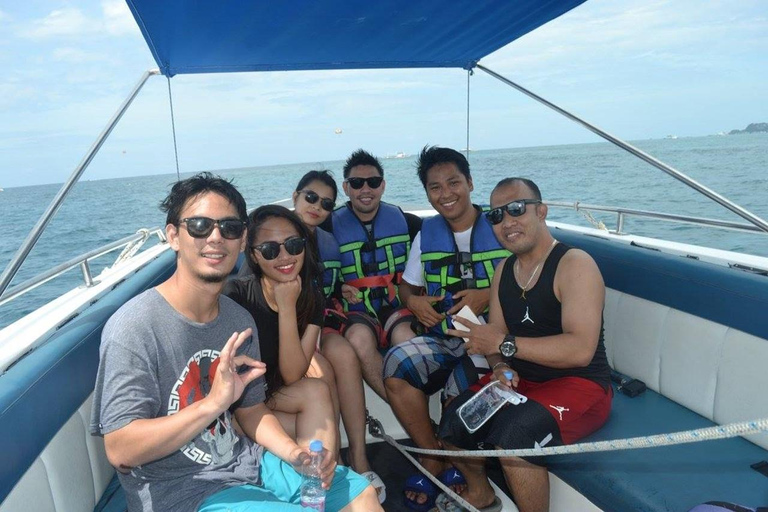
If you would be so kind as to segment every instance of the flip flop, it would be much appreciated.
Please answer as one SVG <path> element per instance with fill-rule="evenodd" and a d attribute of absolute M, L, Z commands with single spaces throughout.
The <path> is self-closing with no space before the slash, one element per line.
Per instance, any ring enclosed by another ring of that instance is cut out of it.
<path fill-rule="evenodd" d="M 442 472 L 438 475 L 438 479 L 445 485 L 453 490 L 453 486 L 461 485 L 462 486 L 466 486 L 467 484 L 466 480 L 463 474 L 455 467 L 452 466 Z"/>
<path fill-rule="evenodd" d="M 441 493 L 435 501 L 436 510 L 440 512 L 466 512 L 467 509 L 464 508 L 444 493 Z M 502 512 L 502 501 L 495 495 L 493 502 L 484 508 L 475 507 L 481 512 Z"/>
<path fill-rule="evenodd" d="M 404 503 L 407 508 L 420 512 L 428 512 L 434 507 L 435 501 L 439 491 L 425 475 L 419 473 L 410 476 L 406 481 L 404 487 L 404 493 L 408 491 L 426 494 L 427 500 L 421 504 L 414 500 L 410 499 L 404 494 Z"/>
<path fill-rule="evenodd" d="M 385 484 L 378 474 L 373 471 L 368 471 L 361 474 L 364 477 L 369 481 L 376 491 L 378 496 L 379 503 L 383 504 L 386 498 L 386 486 Z"/>

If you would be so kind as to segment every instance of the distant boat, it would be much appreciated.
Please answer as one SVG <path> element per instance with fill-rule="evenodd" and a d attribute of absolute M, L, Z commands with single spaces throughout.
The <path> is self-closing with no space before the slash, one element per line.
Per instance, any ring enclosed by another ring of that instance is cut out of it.
<path fill-rule="evenodd" d="M 468 147 L 465 147 L 461 149 L 461 152 L 470 152 L 474 151 L 471 147 L 467 148 Z"/>
<path fill-rule="evenodd" d="M 676 139 L 679 137 L 676 135 L 668 135 L 664 138 L 669 139 Z"/>
<path fill-rule="evenodd" d="M 406 158 L 408 155 L 403 152 L 400 151 L 395 154 L 395 158 Z"/>

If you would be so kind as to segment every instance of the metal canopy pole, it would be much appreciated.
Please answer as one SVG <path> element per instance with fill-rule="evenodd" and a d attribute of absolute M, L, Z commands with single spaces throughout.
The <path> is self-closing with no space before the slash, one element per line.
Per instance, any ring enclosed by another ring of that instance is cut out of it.
<path fill-rule="evenodd" d="M 51 203 L 30 232 L 0 277 L 0 298 L 2 296 L 26 258 L 37 242 L 50 221 L 57 212 L 64 200 L 91 162 L 103 144 L 150 76 L 160 74 L 159 69 L 150 69 L 144 73 L 131 92 L 107 124 L 75 170 L 53 199 Z"/>
<path fill-rule="evenodd" d="M 719 194 L 682 173 L 632 145 L 622 140 L 617 138 L 584 120 L 493 71 L 477 63 L 477 68 L 557 112 L 628 152 L 668 174 L 740 216 L 758 227 L 763 231 L 768 232 L 768 223 L 764 220 Z"/>

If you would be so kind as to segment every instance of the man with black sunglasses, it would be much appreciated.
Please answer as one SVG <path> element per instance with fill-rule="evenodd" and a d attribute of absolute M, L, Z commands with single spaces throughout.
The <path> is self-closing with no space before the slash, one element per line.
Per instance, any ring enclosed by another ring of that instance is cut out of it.
<path fill-rule="evenodd" d="M 444 387 L 444 397 L 455 397 L 490 368 L 482 356 L 473 361 L 464 358 L 466 353 L 463 338 L 448 334 L 452 316 L 466 306 L 477 316 L 484 316 L 489 302 L 491 281 L 496 264 L 510 254 L 500 245 L 480 207 L 472 204 L 471 197 L 473 184 L 468 161 L 459 151 L 449 148 L 427 146 L 421 152 L 417 165 L 419 178 L 423 185 L 430 203 L 439 214 L 423 220 L 422 228 L 415 240 L 403 276 L 401 298 L 423 326 L 426 334 L 391 348 L 384 360 L 385 386 L 394 412 L 412 439 L 420 448 L 439 449 L 429 414 L 427 397 Z M 463 477 L 442 458 L 422 457 L 421 461 L 425 468 L 455 490 L 460 490 L 464 483 Z M 418 506 L 429 506 L 435 497 L 436 488 L 418 474 L 406 480 L 406 498 Z"/>
<path fill-rule="evenodd" d="M 399 207 L 380 201 L 386 185 L 383 175 L 384 171 L 378 159 L 361 148 L 348 158 L 343 169 L 343 189 L 349 198 L 348 202 L 332 214 L 330 225 L 321 225 L 323 229 L 333 232 L 340 248 L 343 305 L 348 317 L 341 331 L 354 348 L 360 360 L 364 379 L 378 395 L 387 400 L 382 378 L 382 358 L 378 349 L 407 340 L 415 335 L 410 327 L 412 316 L 402 305 L 398 292 L 398 287 L 413 239 L 421 228 L 421 220 L 418 216 L 403 212 Z"/>
<path fill-rule="evenodd" d="M 250 313 L 220 293 L 245 244 L 246 201 L 231 183 L 205 172 L 176 183 L 160 207 L 167 212 L 166 233 L 170 247 L 176 252 L 176 269 L 168 279 L 125 303 L 109 320 L 103 330 L 90 431 L 103 437 L 108 460 L 116 467 L 130 510 L 174 512 L 248 507 L 252 512 L 273 510 L 279 501 L 283 510 L 292 507 L 299 511 L 298 494 L 301 477 L 295 468 L 309 462 L 308 447 L 299 447 L 265 405 L 264 372 L 255 325 Z M 321 477 L 327 490 L 328 510 L 380 510 L 376 494 L 365 478 L 337 466 L 330 451 L 323 460 Z M 333 425 L 328 425 L 324 437 L 333 436 Z"/>
<path fill-rule="evenodd" d="M 556 241 L 545 224 L 548 210 L 535 183 L 525 178 L 508 178 L 498 183 L 491 195 L 491 209 L 487 216 L 500 243 L 514 254 L 498 266 L 492 284 L 488 326 L 457 319 L 470 331 L 449 330 L 448 334 L 465 336 L 468 354 L 485 354 L 494 371 L 453 400 L 445 409 L 438 434 L 447 448 L 454 449 L 476 449 L 480 444 L 501 449 L 531 448 L 573 443 L 601 427 L 607 419 L 611 408 L 610 369 L 607 362 L 603 336 L 604 283 L 597 265 L 587 253 Z M 549 510 L 549 481 L 546 467 L 518 458 L 500 459 L 506 481 L 521 512 Z M 489 380 L 494 379 L 528 397 L 526 402 L 502 408 L 480 429 L 470 435 L 455 412 Z M 467 476 L 467 489 L 461 496 L 480 509 L 496 500 L 487 479 L 483 459 L 457 459 L 453 461 Z M 503 374 L 513 372 L 511 380 Z"/>

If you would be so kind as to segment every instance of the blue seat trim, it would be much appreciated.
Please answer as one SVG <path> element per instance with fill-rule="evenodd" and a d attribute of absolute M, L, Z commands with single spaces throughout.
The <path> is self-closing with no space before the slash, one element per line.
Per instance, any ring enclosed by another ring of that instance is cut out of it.
<path fill-rule="evenodd" d="M 679 256 L 667 254 L 641 247 L 616 242 L 589 235 L 554 229 L 553 234 L 558 240 L 584 250 L 594 258 L 600 269 L 607 287 L 680 310 L 760 337 L 768 339 L 768 323 L 764 319 L 768 306 L 768 277 Z"/>
<path fill-rule="evenodd" d="M 0 503 L 4 500 L 19 480 L 53 437 L 82 404 L 92 391 L 98 366 L 101 331 L 109 317 L 130 298 L 168 278 L 175 267 L 175 252 L 167 251 L 60 329 L 44 344 L 21 359 L 0 376 L 0 438 L 14 441 L 5 443 L 0 468 Z"/>
<path fill-rule="evenodd" d="M 581 454 L 549 458 L 547 467 L 604 511 L 686 511 L 701 503 L 711 500 L 731 502 L 753 507 L 768 505 L 768 478 L 751 469 L 750 465 L 768 458 L 768 451 L 742 438 L 734 438 L 658 448 L 640 449 Z M 667 398 L 649 390 L 637 397 L 631 398 L 619 393 L 615 394 L 610 418 L 602 429 L 582 441 L 589 442 L 683 431 L 713 426 L 712 422 Z"/>

